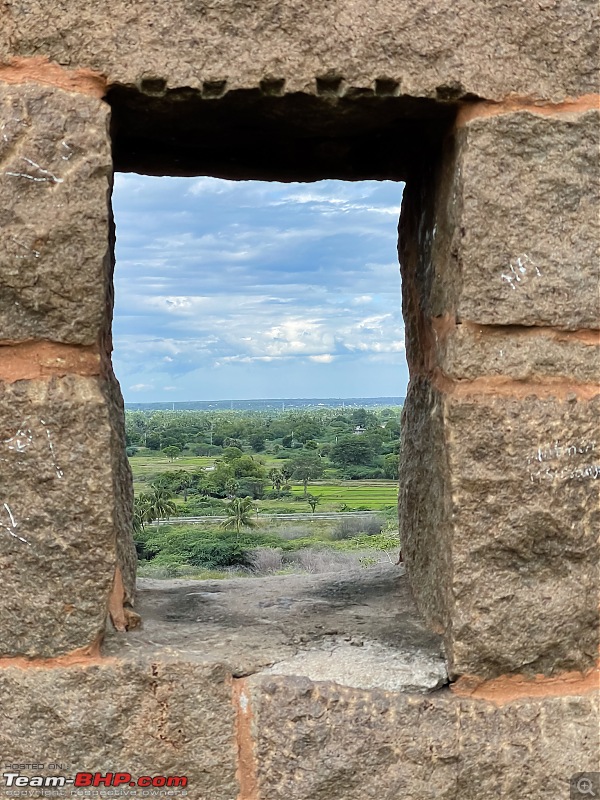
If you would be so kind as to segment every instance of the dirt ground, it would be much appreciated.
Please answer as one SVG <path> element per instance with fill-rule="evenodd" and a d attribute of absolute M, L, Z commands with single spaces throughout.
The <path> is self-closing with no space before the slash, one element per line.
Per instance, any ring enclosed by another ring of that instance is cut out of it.
<path fill-rule="evenodd" d="M 132 649 L 159 651 L 208 663 L 226 663 L 236 677 L 260 672 L 305 676 L 314 680 L 329 680 L 348 686 L 409 691 L 431 691 L 447 682 L 442 646 L 439 637 L 427 631 L 418 617 L 403 567 L 389 564 L 319 575 L 287 575 L 212 581 L 140 579 L 136 610 L 142 615 L 143 627 L 127 634 L 109 633 L 104 648 L 106 655 L 117 655 L 126 648 L 130 657 Z"/>

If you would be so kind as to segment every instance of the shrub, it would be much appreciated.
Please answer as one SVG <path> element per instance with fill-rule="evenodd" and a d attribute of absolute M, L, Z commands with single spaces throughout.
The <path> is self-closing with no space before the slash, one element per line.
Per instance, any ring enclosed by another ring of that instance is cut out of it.
<path fill-rule="evenodd" d="M 264 575 L 276 572 L 281 571 L 283 567 L 283 551 L 281 548 L 267 547 L 262 547 L 249 552 L 249 561 L 253 572 L 260 575 Z"/>
<path fill-rule="evenodd" d="M 278 537 L 267 534 L 241 532 L 238 536 L 235 532 L 197 526 L 164 526 L 159 531 L 155 528 L 146 530 L 135 538 L 142 543 L 145 558 L 155 564 L 167 565 L 168 564 L 189 565 L 206 569 L 222 569 L 228 567 L 246 567 L 251 565 L 249 551 L 262 546 L 277 546 L 281 541 Z"/>
<path fill-rule="evenodd" d="M 311 573 L 317 573 L 338 572 L 353 568 L 358 566 L 356 555 L 352 553 L 341 552 L 324 548 L 304 548 L 295 552 L 286 555 L 285 562 L 298 567 L 303 571 Z"/>
<path fill-rule="evenodd" d="M 332 539 L 338 541 L 352 538 L 364 534 L 371 536 L 380 534 L 384 525 L 383 519 L 379 515 L 372 514 L 370 515 L 347 517 L 342 518 L 337 525 L 332 534 Z"/>

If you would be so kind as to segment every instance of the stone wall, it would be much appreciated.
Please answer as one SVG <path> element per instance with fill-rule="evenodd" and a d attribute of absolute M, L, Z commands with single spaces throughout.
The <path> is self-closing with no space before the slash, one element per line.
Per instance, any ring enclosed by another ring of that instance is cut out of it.
<path fill-rule="evenodd" d="M 69 3 L 14 0 L 0 7 L 0 487 L 0 561 L 4 590 L 0 599 L 0 691 L 3 701 L 2 752 L 27 760 L 55 737 L 83 769 L 185 771 L 193 777 L 189 796 L 203 800 L 265 800 L 379 798 L 568 798 L 570 775 L 598 767 L 597 691 L 598 687 L 599 373 L 598 140 L 597 7 L 587 0 L 482 5 L 474 0 L 307 4 L 276 2 Z M 110 196 L 113 167 L 151 172 L 293 179 L 388 177 L 407 180 L 399 244 L 411 384 L 405 410 L 400 505 L 403 550 L 414 597 L 429 627 L 443 636 L 452 686 L 427 698 L 258 675 L 243 683 L 225 663 L 216 669 L 175 650 L 134 657 L 126 642 L 109 656 L 102 647 L 108 613 L 119 630 L 135 625 L 134 553 L 130 534 L 131 478 L 123 451 L 123 407 L 110 362 L 114 231 Z"/>

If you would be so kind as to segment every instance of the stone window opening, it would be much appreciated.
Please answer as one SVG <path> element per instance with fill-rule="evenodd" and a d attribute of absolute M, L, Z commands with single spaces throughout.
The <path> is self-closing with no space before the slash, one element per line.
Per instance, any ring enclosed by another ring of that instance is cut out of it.
<path fill-rule="evenodd" d="M 316 98 L 303 95 L 279 97 L 269 91 L 228 93 L 221 99 L 177 92 L 165 94 L 149 84 L 138 93 L 114 88 L 109 98 L 113 106 L 112 136 L 115 170 L 153 175 L 201 176 L 310 183 L 323 179 L 405 181 L 438 158 L 444 134 L 454 115 L 453 107 L 424 101 L 404 103 L 383 82 L 375 95 L 365 98 L 339 98 L 334 82 L 320 82 Z M 210 659 L 226 659 L 237 677 L 261 671 L 335 680 L 359 687 L 430 691 L 448 682 L 440 635 L 426 629 L 412 599 L 403 567 L 391 564 L 388 569 L 354 574 L 293 576 L 293 589 L 269 580 L 195 582 L 142 580 L 136 607 L 145 622 L 143 630 L 128 633 L 130 643 L 142 647 L 147 636 L 155 643 L 181 647 L 192 644 Z M 117 646 L 109 636 L 107 647 Z"/>

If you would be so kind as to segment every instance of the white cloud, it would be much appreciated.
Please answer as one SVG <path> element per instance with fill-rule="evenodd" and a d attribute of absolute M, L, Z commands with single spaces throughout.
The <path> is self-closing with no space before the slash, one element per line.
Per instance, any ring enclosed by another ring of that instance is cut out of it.
<path fill-rule="evenodd" d="M 152 384 L 148 384 L 140 383 L 139 384 L 135 384 L 130 386 L 129 389 L 132 391 L 142 391 L 154 388 Z"/>
<path fill-rule="evenodd" d="M 318 355 L 309 356 L 310 360 L 317 363 L 331 363 L 334 359 L 336 357 L 331 354 L 322 354 Z"/>

